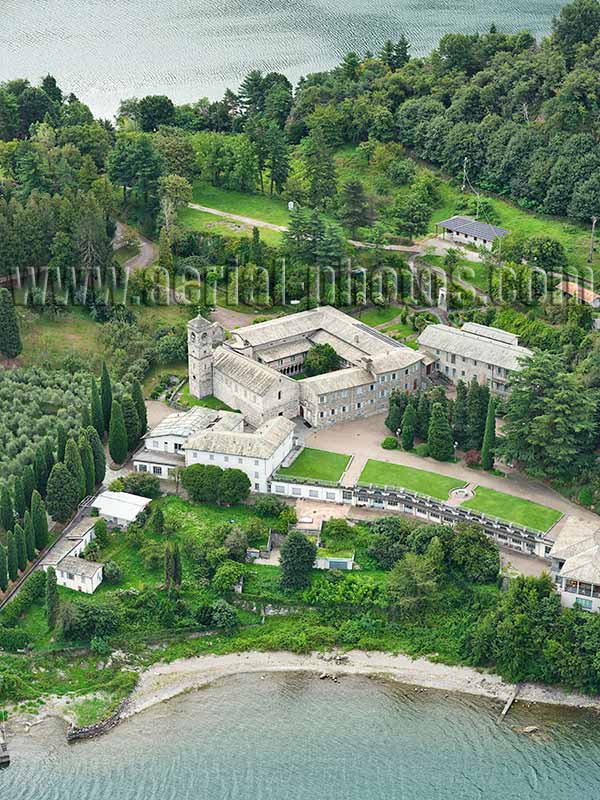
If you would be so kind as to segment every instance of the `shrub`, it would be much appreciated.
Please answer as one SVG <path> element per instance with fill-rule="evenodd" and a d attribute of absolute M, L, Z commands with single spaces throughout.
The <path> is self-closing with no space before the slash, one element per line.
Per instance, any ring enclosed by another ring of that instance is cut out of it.
<path fill-rule="evenodd" d="M 221 599 L 214 602 L 211 607 L 212 619 L 214 625 L 221 628 L 228 629 L 234 628 L 238 621 L 238 618 L 236 609 L 224 600 Z"/>
<path fill-rule="evenodd" d="M 29 637 L 24 631 L 16 629 L 0 627 L 0 649 L 13 653 L 26 648 L 29 643 Z"/>
<path fill-rule="evenodd" d="M 149 473 L 133 472 L 128 474 L 122 479 L 123 491 L 140 496 L 155 499 L 161 496 L 160 483 L 158 477 Z"/>
<path fill-rule="evenodd" d="M 391 436 L 386 436 L 383 441 L 381 445 L 382 448 L 388 450 L 394 450 L 398 448 L 398 443 L 395 437 Z"/>
<path fill-rule="evenodd" d="M 429 447 L 427 443 L 420 443 L 414 448 L 414 452 L 421 457 L 429 457 L 430 453 Z"/>
<path fill-rule="evenodd" d="M 473 468 L 481 465 L 481 455 L 479 450 L 474 449 L 470 449 L 464 454 L 464 459 L 466 466 Z"/>
<path fill-rule="evenodd" d="M 106 581 L 111 584 L 117 584 L 121 582 L 122 578 L 122 571 L 119 565 L 113 561 L 109 561 L 104 564 L 103 572 L 103 576 Z"/>
<path fill-rule="evenodd" d="M 17 623 L 20 617 L 37 601 L 44 598 L 46 589 L 46 573 L 42 570 L 37 570 L 26 580 L 17 596 L 3 608 L 0 614 L 0 624 L 6 627 L 14 627 Z"/>
<path fill-rule="evenodd" d="M 227 560 L 220 565 L 216 571 L 211 583 L 213 588 L 217 593 L 222 594 L 226 592 L 231 591 L 239 580 L 243 573 L 243 567 L 241 563 L 231 560 Z"/>
<path fill-rule="evenodd" d="M 284 501 L 277 497 L 271 495 L 269 496 L 262 496 L 258 497 L 254 505 L 254 509 L 257 514 L 262 517 L 278 516 L 287 508 L 287 504 Z"/>
<path fill-rule="evenodd" d="M 103 637 L 99 636 L 95 636 L 91 641 L 90 646 L 91 651 L 96 655 L 102 657 L 106 657 L 111 655 L 112 649 L 110 645 Z"/>
<path fill-rule="evenodd" d="M 579 495 L 579 503 L 585 506 L 589 507 L 593 504 L 594 500 L 592 489 L 588 485 L 581 488 Z"/>

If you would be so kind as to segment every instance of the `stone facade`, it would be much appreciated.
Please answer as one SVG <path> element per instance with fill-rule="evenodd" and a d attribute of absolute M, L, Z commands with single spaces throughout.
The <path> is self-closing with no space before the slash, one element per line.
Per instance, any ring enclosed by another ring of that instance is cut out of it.
<path fill-rule="evenodd" d="M 218 323 L 211 323 L 200 316 L 188 322 L 188 359 L 190 391 L 193 397 L 202 398 L 213 394 L 213 349 L 224 341 L 224 331 Z"/>

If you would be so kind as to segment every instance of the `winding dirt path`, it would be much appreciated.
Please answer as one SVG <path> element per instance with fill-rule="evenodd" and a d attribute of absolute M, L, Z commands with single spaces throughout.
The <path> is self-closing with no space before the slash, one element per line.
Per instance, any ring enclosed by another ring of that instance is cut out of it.
<path fill-rule="evenodd" d="M 127 261 L 123 265 L 125 269 L 132 270 L 144 268 L 153 265 L 158 259 L 158 247 L 151 241 L 137 232 L 139 237 L 140 245 L 139 253 Z M 117 250 L 122 240 L 123 228 L 123 223 L 117 221 L 117 227 L 113 241 L 113 248 Z"/>

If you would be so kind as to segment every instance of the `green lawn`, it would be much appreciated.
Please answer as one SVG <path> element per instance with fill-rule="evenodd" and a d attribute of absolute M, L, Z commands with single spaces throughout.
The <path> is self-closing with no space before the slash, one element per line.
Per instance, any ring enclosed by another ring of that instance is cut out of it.
<path fill-rule="evenodd" d="M 392 306 L 394 305 L 381 308 L 371 308 L 360 312 L 358 318 L 363 323 L 372 327 L 378 326 L 390 321 L 399 315 L 401 311 L 400 306 Z"/>
<path fill-rule="evenodd" d="M 402 465 L 369 459 L 360 476 L 359 483 L 393 486 L 406 489 L 443 500 L 447 499 L 451 490 L 465 486 L 466 482 L 439 474 Z"/>
<path fill-rule="evenodd" d="M 199 232 L 217 234 L 226 238 L 239 238 L 243 236 L 251 237 L 252 233 L 252 228 L 237 221 L 188 208 L 180 210 L 178 218 L 181 225 L 185 228 Z M 271 246 L 275 247 L 281 244 L 283 234 L 277 231 L 261 228 L 260 232 L 261 240 Z"/>
<path fill-rule="evenodd" d="M 129 247 L 123 246 L 114 251 L 114 255 L 117 261 L 120 265 L 124 265 L 128 261 L 138 255 L 140 251 L 140 247 Z"/>
<path fill-rule="evenodd" d="M 412 329 L 410 325 L 403 323 L 395 323 L 383 328 L 384 332 L 390 335 L 395 335 L 403 337 L 415 336 L 416 332 Z"/>
<path fill-rule="evenodd" d="M 305 448 L 295 460 L 290 467 L 280 469 L 277 474 L 281 479 L 287 476 L 297 478 L 305 478 L 335 482 L 339 481 L 350 460 L 351 456 L 338 454 L 311 448 Z"/>
<path fill-rule="evenodd" d="M 469 508 L 506 521 L 523 525 L 542 532 L 549 530 L 562 516 L 560 512 L 525 499 L 506 494 L 489 488 L 478 486 L 475 491 L 475 497 L 463 503 L 462 507 Z"/>
<path fill-rule="evenodd" d="M 287 226 L 289 221 L 289 213 L 286 202 L 275 197 L 271 198 L 268 194 L 262 194 L 258 192 L 251 194 L 214 187 L 205 181 L 195 181 L 193 189 L 193 202 L 197 204 L 234 214 L 249 217 L 276 225 Z"/>
<path fill-rule="evenodd" d="M 206 396 L 200 399 L 192 396 L 190 392 L 189 384 L 186 385 L 179 399 L 180 404 L 191 408 L 195 406 L 201 406 L 217 410 L 230 411 L 235 411 L 231 408 L 228 405 L 211 395 Z"/>

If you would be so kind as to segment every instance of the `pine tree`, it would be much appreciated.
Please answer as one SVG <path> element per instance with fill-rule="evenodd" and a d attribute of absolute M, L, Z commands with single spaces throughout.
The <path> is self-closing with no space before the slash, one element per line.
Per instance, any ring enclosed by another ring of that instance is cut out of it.
<path fill-rule="evenodd" d="M 12 530 L 15 518 L 11 496 L 8 486 L 4 485 L 0 494 L 0 527 L 5 531 Z"/>
<path fill-rule="evenodd" d="M 127 435 L 128 450 L 131 451 L 138 445 L 140 437 L 140 424 L 136 406 L 131 396 L 125 395 L 122 400 L 122 409 L 125 427 Z"/>
<path fill-rule="evenodd" d="M 103 438 L 105 431 L 105 425 L 103 408 L 101 398 L 96 379 L 92 375 L 91 382 L 91 423 L 97 432 L 101 440 Z"/>
<path fill-rule="evenodd" d="M 0 591 L 5 592 L 8 587 L 8 575 L 7 554 L 7 550 L 5 546 L 0 543 Z"/>
<path fill-rule="evenodd" d="M 41 444 L 35 449 L 33 466 L 35 478 L 36 488 L 42 497 L 45 497 L 48 477 L 47 465 L 45 448 L 45 444 Z"/>
<path fill-rule="evenodd" d="M 91 426 L 86 429 L 86 434 L 92 450 L 94 465 L 94 474 L 97 485 L 102 483 L 104 481 L 106 470 L 106 458 L 101 439 L 93 426 Z"/>
<path fill-rule="evenodd" d="M 359 228 L 365 226 L 368 221 L 367 213 L 368 209 L 368 205 L 364 187 L 360 180 L 353 180 L 346 183 L 345 184 L 340 195 L 341 207 L 339 214 L 340 219 L 350 232 L 354 238 Z"/>
<path fill-rule="evenodd" d="M 78 442 L 78 447 L 83 468 L 85 477 L 85 492 L 86 496 L 92 495 L 96 484 L 94 463 L 92 450 L 85 431 L 81 431 Z"/>
<path fill-rule="evenodd" d="M 147 410 L 141 386 L 138 380 L 133 380 L 131 388 L 131 396 L 135 404 L 138 415 L 140 427 L 140 435 L 142 436 L 147 432 L 148 428 Z"/>
<path fill-rule="evenodd" d="M 11 295 L 7 289 L 0 289 L 0 353 L 7 358 L 12 359 L 16 358 L 22 351 L 22 344 L 15 309 Z"/>
<path fill-rule="evenodd" d="M 19 519 L 23 519 L 27 506 L 25 499 L 24 487 L 22 477 L 17 475 L 13 480 L 13 488 L 14 510 Z"/>
<path fill-rule="evenodd" d="M 16 522 L 14 530 L 14 535 L 16 544 L 18 567 L 21 572 L 26 569 L 28 562 L 26 541 L 23 528 Z"/>
<path fill-rule="evenodd" d="M 450 459 L 454 453 L 453 439 L 451 430 L 446 411 L 440 403 L 434 403 L 431 414 L 428 436 L 429 455 L 437 460 L 446 461 Z"/>
<path fill-rule="evenodd" d="M 31 517 L 35 540 L 35 546 L 38 551 L 44 550 L 48 543 L 49 538 L 48 531 L 48 520 L 45 506 L 38 491 L 34 490 L 31 503 Z"/>
<path fill-rule="evenodd" d="M 78 488 L 78 503 L 86 496 L 86 476 L 77 444 L 73 438 L 69 438 L 66 445 L 65 452 L 65 457 L 64 464 L 76 480 Z M 54 515 L 50 512 L 53 517 Z"/>
<path fill-rule="evenodd" d="M 57 522 L 64 523 L 68 522 L 76 512 L 81 499 L 80 490 L 80 484 L 75 474 L 65 464 L 57 463 L 53 469 L 48 482 L 48 492 L 47 496 L 48 512 Z"/>
<path fill-rule="evenodd" d="M 401 436 L 402 448 L 407 451 L 412 450 L 414 446 L 414 441 L 416 425 L 416 413 L 412 403 L 408 403 L 402 419 L 402 432 Z"/>
<path fill-rule="evenodd" d="M 36 555 L 35 536 L 30 512 L 27 509 L 24 516 L 24 529 L 28 562 L 29 561 L 33 561 Z"/>
<path fill-rule="evenodd" d="M 110 418 L 110 422 L 108 444 L 111 457 L 116 464 L 121 464 L 126 460 L 128 449 L 128 438 L 121 406 L 118 401 L 113 401 Z"/>
<path fill-rule="evenodd" d="M 54 567 L 49 567 L 46 573 L 46 608 L 47 622 L 49 630 L 53 630 L 56 626 L 58 619 L 60 603 L 59 600 L 56 573 Z"/>
<path fill-rule="evenodd" d="M 495 455 L 494 453 L 496 441 L 495 432 L 495 399 L 490 395 L 488 406 L 486 421 L 485 430 L 481 452 L 481 459 L 482 465 L 485 470 L 491 470 L 494 465 Z"/>
<path fill-rule="evenodd" d="M 489 398 L 489 390 L 486 386 L 481 386 L 475 378 L 469 384 L 467 403 L 468 435 L 467 440 L 467 444 L 470 449 L 481 449 L 485 427 L 485 423 Z"/>
<path fill-rule="evenodd" d="M 7 535 L 7 555 L 8 573 L 10 580 L 14 582 L 18 576 L 18 557 L 16 540 L 14 534 L 9 531 Z"/>
<path fill-rule="evenodd" d="M 32 494 L 36 487 L 35 477 L 33 467 L 30 463 L 23 470 L 23 487 L 26 507 L 30 507 Z"/>
<path fill-rule="evenodd" d="M 105 362 L 102 363 L 101 383 L 100 389 L 104 419 L 104 430 L 108 432 L 110 425 L 112 406 L 113 401 L 111 380 Z"/>
<path fill-rule="evenodd" d="M 393 435 L 397 435 L 397 431 L 401 429 L 402 418 L 408 402 L 408 398 L 405 392 L 402 394 L 395 394 L 390 398 L 388 415 L 385 421 L 386 427 L 390 430 Z"/>
<path fill-rule="evenodd" d="M 460 449 L 465 449 L 468 445 L 468 425 L 467 396 L 468 394 L 466 385 L 462 380 L 457 383 L 456 392 L 456 399 L 454 404 L 453 425 L 453 429 L 454 437 Z"/>
<path fill-rule="evenodd" d="M 57 462 L 63 462 L 64 460 L 65 450 L 67 438 L 67 434 L 63 424 L 59 422 L 56 429 L 57 453 Z"/>

